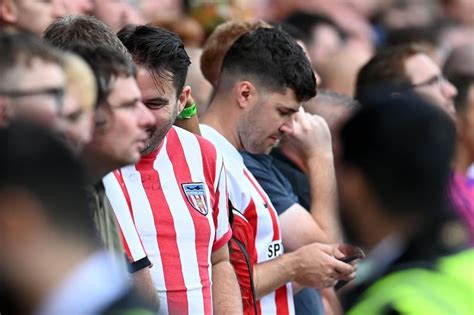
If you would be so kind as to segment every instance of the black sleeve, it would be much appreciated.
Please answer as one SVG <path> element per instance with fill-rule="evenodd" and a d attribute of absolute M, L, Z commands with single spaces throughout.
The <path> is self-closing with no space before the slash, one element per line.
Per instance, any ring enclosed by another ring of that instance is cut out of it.
<path fill-rule="evenodd" d="M 145 257 L 132 263 L 128 263 L 128 270 L 130 273 L 134 273 L 138 271 L 147 267 L 149 267 L 152 265 L 150 261 L 147 256 Z"/>

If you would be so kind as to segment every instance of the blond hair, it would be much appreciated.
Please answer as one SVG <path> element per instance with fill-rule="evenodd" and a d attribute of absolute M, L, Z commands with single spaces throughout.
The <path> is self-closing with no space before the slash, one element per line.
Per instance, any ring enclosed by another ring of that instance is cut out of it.
<path fill-rule="evenodd" d="M 68 92 L 71 89 L 76 92 L 80 106 L 87 110 L 91 109 L 96 106 L 97 98 L 97 84 L 92 70 L 88 64 L 80 57 L 72 53 L 65 53 L 64 58 L 64 71 L 66 76 L 67 88 Z"/>

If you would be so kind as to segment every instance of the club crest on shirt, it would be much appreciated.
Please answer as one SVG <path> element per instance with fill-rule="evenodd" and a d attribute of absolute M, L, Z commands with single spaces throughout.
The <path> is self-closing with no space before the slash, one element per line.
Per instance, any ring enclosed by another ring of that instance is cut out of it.
<path fill-rule="evenodd" d="M 188 201 L 193 208 L 203 215 L 208 215 L 208 209 L 206 201 L 206 192 L 204 183 L 187 183 L 181 185 Z"/>

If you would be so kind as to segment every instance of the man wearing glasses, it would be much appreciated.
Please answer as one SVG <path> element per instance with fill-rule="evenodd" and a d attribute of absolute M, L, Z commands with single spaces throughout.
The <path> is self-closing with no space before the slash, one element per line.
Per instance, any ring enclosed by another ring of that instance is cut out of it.
<path fill-rule="evenodd" d="M 384 86 L 390 86 L 392 90 L 388 92 L 392 94 L 401 94 L 414 93 L 424 98 L 432 103 L 441 107 L 451 115 L 454 113 L 454 99 L 457 94 L 456 88 L 448 81 L 444 77 L 439 67 L 429 56 L 423 47 L 411 44 L 412 45 L 406 45 L 390 47 L 377 53 L 359 72 L 356 85 L 356 99 L 362 103 L 362 104 L 373 101 L 374 93 L 374 88 L 378 88 L 379 97 L 383 97 L 381 90 Z"/>
<path fill-rule="evenodd" d="M 14 118 L 23 120 L 32 121 L 59 129 L 59 115 L 63 104 L 65 89 L 65 76 L 63 70 L 63 59 L 61 54 L 52 48 L 44 44 L 34 36 L 23 33 L 0 35 L 0 71 L 0 124 L 4 125 L 7 121 Z"/>

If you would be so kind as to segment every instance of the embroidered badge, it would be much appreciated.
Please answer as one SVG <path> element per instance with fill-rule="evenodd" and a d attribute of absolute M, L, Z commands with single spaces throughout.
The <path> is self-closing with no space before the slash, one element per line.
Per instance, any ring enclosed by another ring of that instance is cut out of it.
<path fill-rule="evenodd" d="M 208 215 L 208 209 L 206 201 L 206 194 L 205 185 L 202 183 L 189 183 L 181 185 L 188 201 L 195 210 L 204 215 Z"/>

